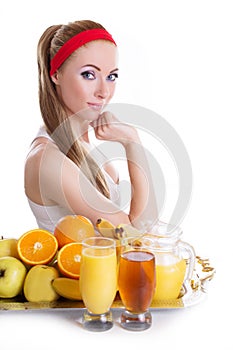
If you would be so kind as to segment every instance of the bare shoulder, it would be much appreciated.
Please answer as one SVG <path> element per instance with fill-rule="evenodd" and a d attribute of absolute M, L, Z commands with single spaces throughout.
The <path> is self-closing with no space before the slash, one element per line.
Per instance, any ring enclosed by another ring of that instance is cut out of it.
<path fill-rule="evenodd" d="M 55 177 L 55 173 L 67 157 L 63 154 L 55 144 L 48 140 L 43 138 L 39 139 L 34 142 L 26 158 L 24 171 L 25 191 L 27 196 L 36 203 L 41 204 L 41 182 L 45 177 L 48 182 Z M 49 199 L 47 204 L 50 204 Z"/>
<path fill-rule="evenodd" d="M 47 159 L 55 153 L 53 152 L 58 153 L 59 151 L 57 147 L 57 146 L 48 140 L 45 140 L 44 138 L 40 138 L 44 141 L 40 142 L 40 139 L 35 140 L 31 147 L 28 154 L 26 158 L 25 167 L 25 171 L 37 171 L 41 164 L 41 162 Z"/>

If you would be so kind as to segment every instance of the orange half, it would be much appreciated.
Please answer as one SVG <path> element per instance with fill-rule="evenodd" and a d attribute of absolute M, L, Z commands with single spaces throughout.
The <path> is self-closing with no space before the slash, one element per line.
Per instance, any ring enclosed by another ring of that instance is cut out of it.
<path fill-rule="evenodd" d="M 46 264 L 50 262 L 54 257 L 58 249 L 58 242 L 56 238 L 49 231 L 37 228 L 39 229 L 34 229 L 29 231 L 24 234 L 18 239 L 17 248 L 20 259 L 25 263 L 31 265 Z"/>
<path fill-rule="evenodd" d="M 80 264 L 81 258 L 82 244 L 77 242 L 72 242 L 74 243 L 69 243 L 63 246 L 59 252 L 58 251 L 57 261 L 58 267 L 60 271 L 64 276 L 76 279 L 79 279 L 80 275 Z"/>

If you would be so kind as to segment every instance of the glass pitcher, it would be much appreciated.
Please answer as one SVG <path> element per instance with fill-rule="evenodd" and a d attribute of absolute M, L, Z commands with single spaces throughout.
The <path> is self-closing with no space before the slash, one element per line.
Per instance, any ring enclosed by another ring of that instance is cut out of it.
<path fill-rule="evenodd" d="M 153 250 L 156 258 L 156 286 L 153 300 L 166 300 L 177 299 L 181 294 L 183 286 L 190 284 L 192 277 L 195 264 L 195 251 L 191 245 L 181 240 L 182 231 L 179 227 L 160 222 L 151 229 L 147 230 L 147 234 L 144 234 L 142 238 L 143 243 L 148 245 L 150 250 Z"/>

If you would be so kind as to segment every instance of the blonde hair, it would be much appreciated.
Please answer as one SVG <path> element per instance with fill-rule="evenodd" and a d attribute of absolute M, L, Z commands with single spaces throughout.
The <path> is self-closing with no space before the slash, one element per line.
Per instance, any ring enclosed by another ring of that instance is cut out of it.
<path fill-rule="evenodd" d="M 39 87 L 39 100 L 40 108 L 43 120 L 48 133 L 54 140 L 61 151 L 79 167 L 80 167 L 89 180 L 102 194 L 108 198 L 110 197 L 108 187 L 105 178 L 98 165 L 85 149 L 79 140 L 75 140 L 67 113 L 63 102 L 59 97 L 56 91 L 55 85 L 52 81 L 49 73 L 50 71 L 50 61 L 56 53 L 64 44 L 68 40 L 75 35 L 86 30 L 99 28 L 104 29 L 104 27 L 98 23 L 88 20 L 84 20 L 82 21 L 77 21 L 63 25 L 55 25 L 46 29 L 39 41 L 37 51 Z"/>

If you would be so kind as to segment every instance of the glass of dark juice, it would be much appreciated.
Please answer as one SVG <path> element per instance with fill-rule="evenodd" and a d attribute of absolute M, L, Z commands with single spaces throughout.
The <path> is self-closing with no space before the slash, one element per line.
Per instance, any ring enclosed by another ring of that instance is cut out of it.
<path fill-rule="evenodd" d="M 120 297 L 125 308 L 120 317 L 120 323 L 123 328 L 133 331 L 138 331 L 148 329 L 152 323 L 152 317 L 149 308 L 154 294 L 156 281 L 155 264 L 155 255 L 143 246 L 137 247 L 132 247 L 126 246 L 122 248 L 120 256 L 119 264 L 118 285 Z"/>

